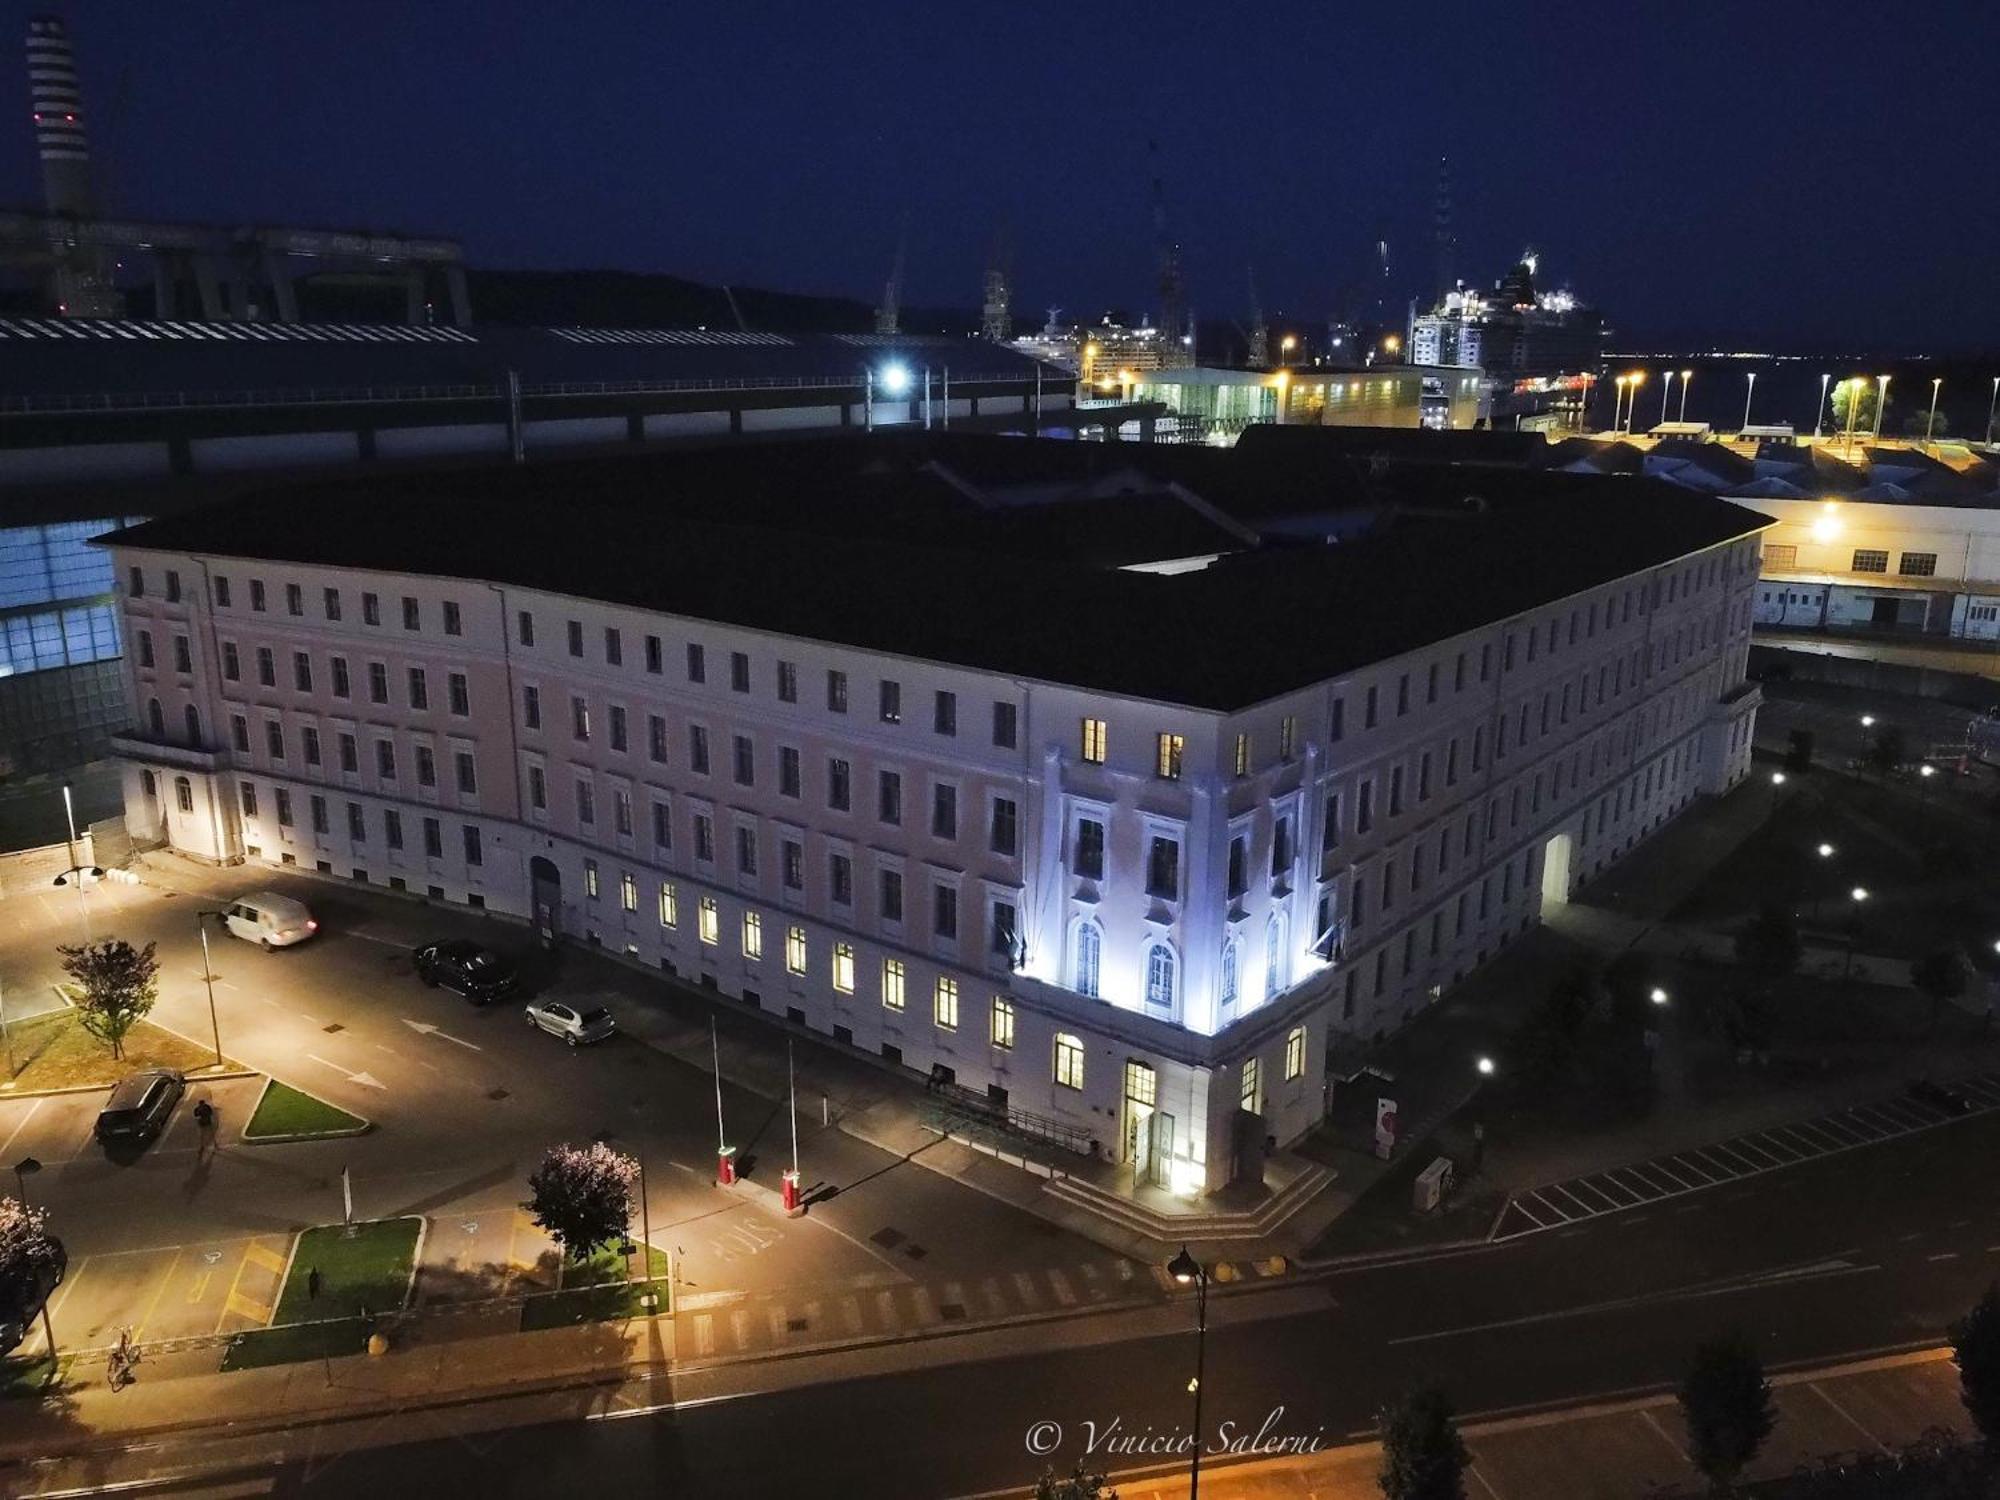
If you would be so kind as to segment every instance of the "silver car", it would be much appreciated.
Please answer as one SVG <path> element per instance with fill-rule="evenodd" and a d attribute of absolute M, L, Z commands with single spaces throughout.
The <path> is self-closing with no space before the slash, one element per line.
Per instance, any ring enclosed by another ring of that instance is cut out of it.
<path fill-rule="evenodd" d="M 604 1040 L 616 1032 L 616 1023 L 610 1012 L 601 1006 L 584 1012 L 562 1002 L 545 1001 L 528 1005 L 524 1010 L 528 1023 L 552 1035 L 560 1037 L 572 1047 Z"/>

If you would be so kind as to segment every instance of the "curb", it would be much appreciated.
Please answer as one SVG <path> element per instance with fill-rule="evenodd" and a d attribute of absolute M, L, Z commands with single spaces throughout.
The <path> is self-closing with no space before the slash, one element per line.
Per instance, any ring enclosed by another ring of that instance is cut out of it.
<path fill-rule="evenodd" d="M 356 1127 L 303 1133 L 249 1134 L 247 1127 L 238 1134 L 239 1143 L 251 1146 L 294 1143 L 318 1140 L 351 1138 L 369 1133 L 375 1128 L 374 1122 L 358 1115 L 353 1115 L 360 1122 Z M 272 1086 L 283 1082 L 266 1073 L 265 1085 L 251 1111 L 252 1121 Z M 327 1102 L 295 1085 L 286 1084 L 283 1086 L 323 1104 Z M 352 1111 L 340 1111 L 352 1115 Z"/>
<path fill-rule="evenodd" d="M 60 1097 L 108 1091 L 117 1085 L 110 1083 L 65 1086 L 60 1088 L 22 1091 L 0 1087 L 0 1100 L 10 1100 Z M 188 1083 L 229 1081 L 265 1076 L 252 1069 L 237 1068 L 220 1071 L 198 1070 L 183 1073 Z"/>

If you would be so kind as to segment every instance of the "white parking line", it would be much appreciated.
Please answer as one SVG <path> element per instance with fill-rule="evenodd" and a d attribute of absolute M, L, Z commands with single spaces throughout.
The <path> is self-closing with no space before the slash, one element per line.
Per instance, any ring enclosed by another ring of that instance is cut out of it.
<path fill-rule="evenodd" d="M 5 1158 L 15 1139 L 38 1111 L 44 1101 L 41 1097 L 36 1097 L 13 1130 L 8 1135 L 4 1144 L 0 1144 L 0 1158 Z"/>

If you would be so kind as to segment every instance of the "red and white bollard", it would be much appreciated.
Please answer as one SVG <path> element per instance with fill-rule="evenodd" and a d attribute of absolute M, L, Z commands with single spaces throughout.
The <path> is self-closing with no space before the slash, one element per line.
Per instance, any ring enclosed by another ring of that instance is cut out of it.
<path fill-rule="evenodd" d="M 787 1215 L 795 1215 L 801 1211 L 801 1199 L 800 1176 L 797 1170 L 786 1169 L 782 1177 L 782 1204 Z"/>
<path fill-rule="evenodd" d="M 732 1186 L 737 1180 L 735 1161 L 736 1148 L 732 1146 L 721 1146 L 718 1152 L 717 1183 L 721 1186 Z"/>

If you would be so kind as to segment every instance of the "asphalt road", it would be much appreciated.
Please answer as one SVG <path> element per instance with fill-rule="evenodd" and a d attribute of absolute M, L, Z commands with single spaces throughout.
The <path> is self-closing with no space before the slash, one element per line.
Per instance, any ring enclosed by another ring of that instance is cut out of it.
<path fill-rule="evenodd" d="M 2000 1119 L 1982 1117 L 1528 1241 L 1498 1248 L 1215 1297 L 1203 1426 L 1212 1445 L 1249 1431 L 1335 1440 L 1366 1429 L 1379 1402 L 1410 1381 L 1438 1381 L 1468 1415 L 1565 1402 L 1674 1382 L 1696 1340 L 1726 1329 L 1743 1330 L 1775 1365 L 1931 1340 L 2000 1272 L 2000 1204 L 1987 1163 L 2000 1144 Z M 1060 1467 L 1081 1456 L 1096 1427 L 1102 1460 L 1115 1470 L 1144 1463 L 1101 1446 L 1186 1432 L 1192 1306 L 1047 1325 L 1000 1357 L 969 1362 L 937 1341 L 908 1356 L 918 1366 L 884 1374 L 879 1355 L 817 1368 L 819 1383 L 772 1390 L 790 1379 L 782 1366 L 723 1369 L 651 1393 L 681 1409 L 617 1411 L 624 1420 L 584 1420 L 328 1456 L 343 1443 L 326 1433 L 291 1434 L 265 1459 L 232 1469 L 229 1477 L 283 1494 L 453 1492 L 535 1496 L 596 1490 L 742 1497 L 802 1494 L 932 1497 L 1026 1490 L 1045 1459 L 1027 1451 L 1032 1433 Z"/>
<path fill-rule="evenodd" d="M 71 1251 L 72 1277 L 58 1296 L 87 1334 L 135 1323 L 140 1339 L 229 1331 L 256 1321 L 212 1301 L 218 1246 L 225 1279 L 262 1238 L 342 1217 L 341 1169 L 348 1168 L 357 1218 L 428 1214 L 434 1224 L 418 1286 L 419 1301 L 519 1292 L 545 1242 L 517 1211 L 527 1174 L 549 1144 L 603 1137 L 644 1157 L 655 1245 L 674 1252 L 684 1293 L 851 1288 L 1116 1260 L 1100 1247 L 819 1123 L 812 1094 L 800 1126 L 805 1185 L 842 1189 L 796 1221 L 774 1210 L 771 1193 L 714 1187 L 715 1078 L 637 1039 L 690 1027 L 660 1005 L 662 982 L 587 953 L 529 954 L 526 935 L 497 923 L 305 879 L 245 872 L 243 888 L 280 888 L 306 901 L 322 925 L 320 937 L 275 953 L 211 932 L 217 1007 L 225 1052 L 377 1123 L 363 1138 L 252 1147 L 234 1140 L 254 1105 L 254 1085 L 196 1084 L 163 1138 L 128 1165 L 110 1161 L 89 1137 L 98 1096 L 0 1101 L 0 1161 L 32 1155 L 45 1165 L 29 1189 Z M 527 1025 L 519 1001 L 476 1007 L 414 978 L 408 952 L 419 942 L 464 933 L 522 952 L 530 990 L 612 1008 L 633 1034 L 575 1050 Z M 203 900 L 108 884 L 88 893 L 92 932 L 160 943 L 161 997 L 154 1019 L 203 1040 L 210 1027 L 195 914 Z M 68 901 L 13 898 L 0 911 L 0 981 L 18 995 L 57 978 L 54 943 L 77 938 L 83 920 Z M 774 1186 L 791 1144 L 783 1103 L 725 1084 L 723 1112 L 743 1156 L 762 1158 L 754 1180 Z M 205 1092 L 221 1105 L 223 1150 L 202 1158 L 188 1114 Z"/>

